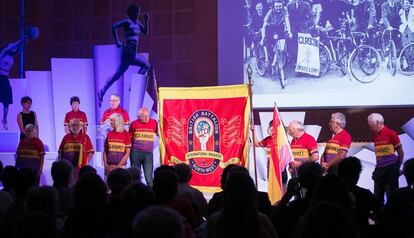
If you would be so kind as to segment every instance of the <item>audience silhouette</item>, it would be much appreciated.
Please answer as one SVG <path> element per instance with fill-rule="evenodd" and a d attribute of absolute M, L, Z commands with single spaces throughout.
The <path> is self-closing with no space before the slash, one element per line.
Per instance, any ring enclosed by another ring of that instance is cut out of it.
<path fill-rule="evenodd" d="M 393 191 L 382 208 L 372 192 L 357 185 L 362 168 L 360 160 L 353 156 L 341 161 L 338 165 L 338 175 L 330 174 L 323 176 L 323 170 L 320 164 L 312 162 L 302 164 L 297 171 L 298 178 L 290 178 L 285 194 L 275 206 L 271 206 L 267 194 L 258 192 L 247 168 L 231 165 L 224 169 L 221 180 L 222 191 L 213 195 L 208 204 L 202 193 L 191 186 L 191 169 L 186 163 L 173 166 L 162 165 L 154 171 L 154 184 L 152 189 L 142 183 L 139 170 L 119 168 L 113 169 L 104 182 L 93 167 L 87 166 L 75 172 L 72 165 L 67 160 L 59 160 L 52 163 L 51 172 L 54 186 L 37 186 L 35 173 L 29 169 L 17 169 L 13 166 L 0 167 L 0 177 L 3 188 L 0 192 L 0 237 L 18 238 L 23 237 L 40 237 L 63 238 L 82 237 L 93 238 L 97 237 L 112 238 L 153 237 L 274 237 L 289 238 L 326 237 L 379 237 L 414 237 L 414 158 L 404 162 L 403 173 L 408 185 Z M 78 181 L 73 180 L 74 176 L 79 177 Z"/>

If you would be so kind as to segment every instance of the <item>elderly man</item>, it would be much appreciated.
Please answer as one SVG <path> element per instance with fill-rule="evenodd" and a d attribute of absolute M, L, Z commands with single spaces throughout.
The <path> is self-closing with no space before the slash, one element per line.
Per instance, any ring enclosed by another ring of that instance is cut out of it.
<path fill-rule="evenodd" d="M 102 117 L 100 124 L 109 123 L 110 120 L 110 116 L 115 113 L 117 113 L 121 115 L 123 119 L 124 124 L 128 125 L 130 122 L 129 115 L 127 111 L 120 107 L 120 98 L 118 95 L 114 94 L 112 94 L 110 98 L 110 108 L 105 110 Z"/>
<path fill-rule="evenodd" d="M 305 132 L 303 124 L 300 121 L 294 120 L 289 124 L 288 131 L 293 138 L 291 142 L 291 149 L 293 154 L 294 160 L 290 165 L 289 171 L 295 176 L 297 170 L 303 163 L 308 162 L 315 162 L 319 159 L 317 143 L 313 137 Z"/>
<path fill-rule="evenodd" d="M 94 152 L 94 150 L 90 139 L 87 134 L 82 132 L 82 124 L 79 118 L 75 118 L 70 121 L 69 125 L 70 129 L 70 133 L 66 134 L 63 138 L 58 151 L 59 153 L 59 159 L 63 159 L 67 160 L 77 169 L 85 165 L 87 165 Z"/>
<path fill-rule="evenodd" d="M 329 128 L 333 134 L 331 139 L 329 139 L 326 145 L 325 150 L 321 158 L 321 164 L 324 170 L 328 172 L 328 173 L 332 173 L 336 174 L 337 169 L 336 165 L 340 163 L 346 156 L 351 144 L 352 139 L 349 133 L 344 129 L 346 125 L 346 119 L 345 115 L 339 112 L 331 114 L 331 119 L 329 122 Z"/>
<path fill-rule="evenodd" d="M 144 174 L 146 182 L 149 187 L 152 187 L 153 183 L 153 178 L 152 174 L 153 170 L 153 153 L 155 137 L 158 133 L 158 126 L 157 122 L 153 119 L 149 118 L 149 112 L 147 108 L 143 107 L 139 110 L 139 118 L 131 123 L 129 131 L 132 136 L 132 149 L 130 155 L 130 159 L 131 165 L 140 168 L 143 166 Z"/>
<path fill-rule="evenodd" d="M 373 133 L 373 140 L 375 148 L 376 160 L 376 167 L 373 173 L 372 177 L 374 181 L 374 194 L 382 206 L 384 203 L 384 192 L 389 197 L 390 193 L 399 186 L 398 182 L 400 165 L 402 164 L 404 155 L 403 149 L 398 136 L 396 132 L 390 129 L 384 125 L 384 119 L 382 115 L 378 113 L 372 113 L 367 117 L 368 125 Z"/>

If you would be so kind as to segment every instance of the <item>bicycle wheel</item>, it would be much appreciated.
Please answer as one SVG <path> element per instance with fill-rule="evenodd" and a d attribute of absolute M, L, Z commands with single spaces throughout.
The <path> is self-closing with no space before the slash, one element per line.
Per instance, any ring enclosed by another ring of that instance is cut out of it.
<path fill-rule="evenodd" d="M 351 77 L 363 83 L 369 83 L 375 80 L 379 75 L 381 71 L 381 57 L 379 52 L 374 48 L 370 46 L 366 45 L 361 45 L 352 51 L 351 56 L 350 54 L 348 65 L 349 63 L 349 69 Z"/>
<path fill-rule="evenodd" d="M 259 44 L 256 47 L 256 69 L 259 75 L 261 76 L 265 76 L 267 69 L 266 61 L 266 57 L 265 53 L 264 46 L 263 46 Z"/>
<path fill-rule="evenodd" d="M 397 61 L 398 62 L 397 64 L 400 72 L 404 75 L 409 76 L 414 74 L 414 43 L 410 43 L 404 47 L 400 53 L 399 57 Z"/>
<path fill-rule="evenodd" d="M 343 75 L 346 75 L 348 70 L 348 59 L 347 50 L 343 41 L 339 41 L 337 45 L 338 63 L 339 61 L 341 71 Z"/>
<path fill-rule="evenodd" d="M 396 72 L 397 66 L 397 55 L 396 46 L 394 42 L 395 41 L 390 41 L 387 48 L 388 48 L 388 60 L 387 64 L 392 76 L 394 76 Z"/>
<path fill-rule="evenodd" d="M 319 45 L 319 49 L 320 67 L 319 76 L 322 76 L 328 72 L 331 64 L 332 59 L 331 55 L 327 46 L 322 43 L 320 43 Z"/>

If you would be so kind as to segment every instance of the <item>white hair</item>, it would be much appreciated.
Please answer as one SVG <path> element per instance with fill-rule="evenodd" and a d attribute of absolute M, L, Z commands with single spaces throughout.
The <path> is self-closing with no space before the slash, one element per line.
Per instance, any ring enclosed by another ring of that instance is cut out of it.
<path fill-rule="evenodd" d="M 299 131 L 304 131 L 304 127 L 303 123 L 297 120 L 294 120 L 290 122 L 289 126 L 291 126 Z"/>
<path fill-rule="evenodd" d="M 36 135 L 37 134 L 37 130 L 35 125 L 31 124 L 27 124 L 25 127 L 24 133 L 26 135 L 24 136 L 31 137 L 28 135 L 32 134 Z"/>
<path fill-rule="evenodd" d="M 144 113 L 150 114 L 149 113 L 149 112 L 148 108 L 145 107 L 141 107 L 139 110 L 139 114 Z"/>
<path fill-rule="evenodd" d="M 25 127 L 25 130 L 36 131 L 36 129 L 35 125 L 31 124 L 27 124 Z"/>
<path fill-rule="evenodd" d="M 378 123 L 382 124 L 384 123 L 384 119 L 382 115 L 378 113 L 371 113 L 368 117 L 367 119 L 368 123 L 378 124 Z"/>
<path fill-rule="evenodd" d="M 117 100 L 120 100 L 120 96 L 117 94 L 111 94 L 111 98 L 113 96 L 117 98 Z"/>
<path fill-rule="evenodd" d="M 346 118 L 344 114 L 339 112 L 338 112 L 331 114 L 331 119 L 333 119 L 333 121 L 337 122 L 339 126 L 343 129 L 345 128 L 346 124 Z"/>
<path fill-rule="evenodd" d="M 123 132 L 124 130 L 124 121 L 122 115 L 118 113 L 113 113 L 115 114 L 112 114 L 109 118 L 114 120 L 114 127 L 113 129 L 117 132 Z"/>

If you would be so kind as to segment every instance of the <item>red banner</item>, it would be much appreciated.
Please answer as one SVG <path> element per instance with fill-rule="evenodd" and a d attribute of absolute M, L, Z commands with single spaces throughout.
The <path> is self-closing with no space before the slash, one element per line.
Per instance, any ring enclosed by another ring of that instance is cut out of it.
<path fill-rule="evenodd" d="M 229 164 L 234 164 L 245 165 L 247 160 L 247 143 L 248 115 L 246 118 L 246 110 L 249 104 L 248 97 L 226 97 L 221 98 L 201 99 L 195 99 L 191 98 L 185 99 L 162 99 L 161 113 L 162 119 L 160 122 L 161 130 L 161 137 L 162 155 L 163 163 L 173 165 L 179 163 L 187 163 L 192 167 L 193 175 L 190 184 L 204 191 L 216 191 L 220 189 L 220 180 L 223 168 Z M 163 97 L 161 89 L 159 98 Z"/>

